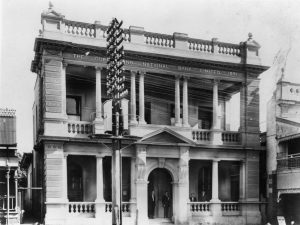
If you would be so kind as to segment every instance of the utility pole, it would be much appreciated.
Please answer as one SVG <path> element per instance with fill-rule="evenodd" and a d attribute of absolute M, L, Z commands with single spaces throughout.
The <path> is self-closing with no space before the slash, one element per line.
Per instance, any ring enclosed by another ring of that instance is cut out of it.
<path fill-rule="evenodd" d="M 112 169 L 112 225 L 122 225 L 122 174 L 121 170 L 122 168 L 121 145 L 121 141 L 123 130 L 123 118 L 121 105 L 121 101 L 127 94 L 127 89 L 125 88 L 124 63 L 124 48 L 122 44 L 123 40 L 123 30 L 121 27 L 123 23 L 121 20 L 120 22 L 115 18 L 113 18 L 107 31 L 108 36 L 107 39 L 107 64 L 108 74 L 106 78 L 107 94 L 112 100 Z"/>

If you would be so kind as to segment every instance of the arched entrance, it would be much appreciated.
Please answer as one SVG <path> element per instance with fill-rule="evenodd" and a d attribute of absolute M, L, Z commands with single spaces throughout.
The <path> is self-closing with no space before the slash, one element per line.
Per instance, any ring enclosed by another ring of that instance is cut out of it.
<path fill-rule="evenodd" d="M 166 203 L 166 198 L 163 197 L 164 196 L 166 192 L 168 192 L 169 200 L 169 206 L 167 209 L 167 218 L 172 218 L 173 210 L 172 212 L 173 207 L 172 190 L 172 178 L 168 170 L 163 168 L 156 168 L 149 174 L 148 181 L 148 216 L 150 219 L 155 218 L 164 218 L 165 214 L 163 204 L 163 198 L 164 198 Z M 152 192 L 154 189 L 154 194 L 155 204 L 154 206 L 152 202 L 153 197 Z"/>

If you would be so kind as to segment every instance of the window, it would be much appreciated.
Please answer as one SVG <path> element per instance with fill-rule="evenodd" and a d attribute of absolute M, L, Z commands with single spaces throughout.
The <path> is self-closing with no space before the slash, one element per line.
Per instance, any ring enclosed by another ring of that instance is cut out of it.
<path fill-rule="evenodd" d="M 73 115 L 80 116 L 81 112 L 81 97 L 77 96 L 67 96 L 67 115 Z"/>

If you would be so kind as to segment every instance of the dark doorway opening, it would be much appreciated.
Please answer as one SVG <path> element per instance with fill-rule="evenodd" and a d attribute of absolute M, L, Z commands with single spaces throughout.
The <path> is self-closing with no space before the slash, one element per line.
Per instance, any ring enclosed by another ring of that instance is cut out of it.
<path fill-rule="evenodd" d="M 153 170 L 150 174 L 148 178 L 149 183 L 148 184 L 148 217 L 151 218 L 163 218 L 166 216 L 164 211 L 165 209 L 163 206 L 163 200 L 164 196 L 168 191 L 169 201 L 169 207 L 167 207 L 167 218 L 172 218 L 173 213 L 172 184 L 172 178 L 168 170 L 163 168 L 158 168 Z M 153 197 L 152 192 L 154 189 L 155 202 L 154 200 L 155 204 L 154 206 L 152 202 Z"/>

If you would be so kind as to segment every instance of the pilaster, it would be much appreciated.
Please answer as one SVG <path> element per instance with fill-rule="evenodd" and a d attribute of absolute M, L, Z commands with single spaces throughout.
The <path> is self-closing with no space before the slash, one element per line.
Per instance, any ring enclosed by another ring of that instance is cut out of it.
<path fill-rule="evenodd" d="M 147 209 L 148 209 L 147 202 L 147 198 L 148 196 L 147 191 L 147 187 L 148 181 L 147 183 L 145 175 L 146 173 L 146 158 L 147 152 L 146 145 L 137 145 L 136 154 L 136 207 L 138 211 L 137 216 L 137 224 L 148 224 L 148 220 Z"/>

